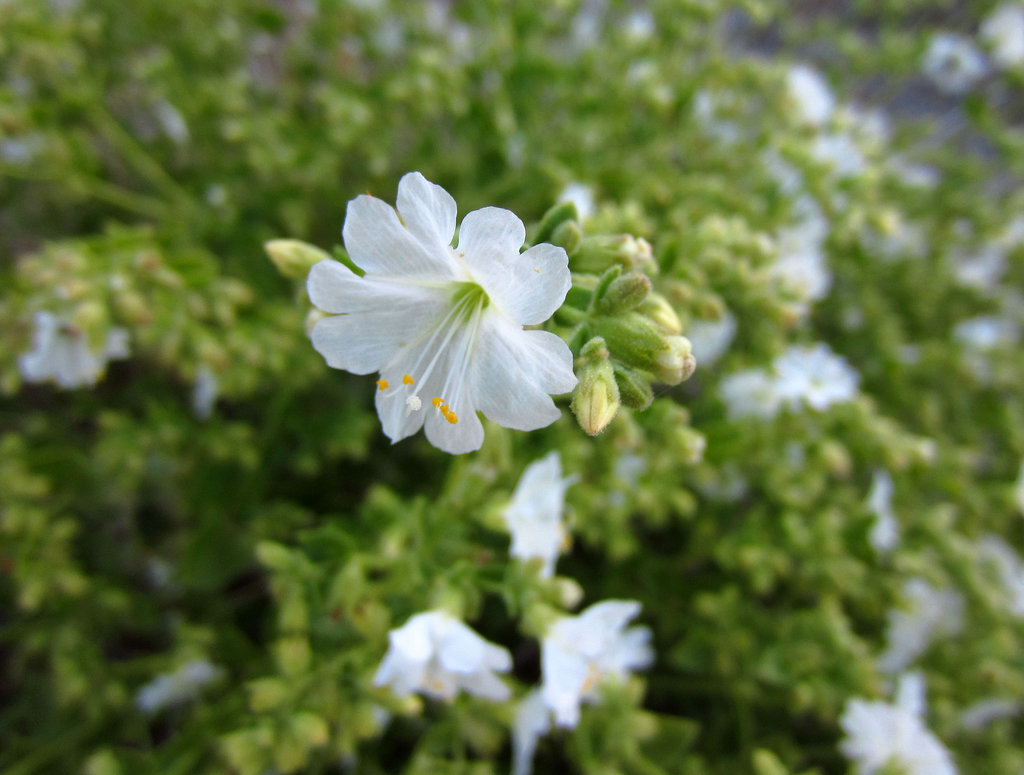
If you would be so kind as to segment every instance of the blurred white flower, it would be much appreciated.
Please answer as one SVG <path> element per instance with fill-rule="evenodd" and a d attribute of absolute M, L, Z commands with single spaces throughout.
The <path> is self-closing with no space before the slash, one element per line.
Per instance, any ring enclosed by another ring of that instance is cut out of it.
<path fill-rule="evenodd" d="M 790 100 L 803 122 L 815 126 L 820 126 L 829 120 L 835 106 L 835 99 L 827 82 L 818 70 L 806 64 L 798 63 L 789 68 L 786 78 L 787 90 Z"/>
<path fill-rule="evenodd" d="M 922 718 L 925 708 L 923 679 L 918 673 L 901 677 L 896 702 L 892 704 L 855 698 L 847 702 L 839 724 L 847 735 L 840 745 L 841 752 L 855 764 L 858 775 L 875 775 L 888 765 L 899 765 L 907 775 L 956 775 L 957 770 L 949 752 L 925 725 Z"/>
<path fill-rule="evenodd" d="M 738 141 L 742 133 L 738 124 L 734 121 L 721 118 L 722 109 L 730 98 L 730 95 L 705 89 L 700 89 L 693 95 L 693 103 L 694 117 L 699 125 L 704 129 L 705 133 L 724 145 L 733 145 Z"/>
<path fill-rule="evenodd" d="M 186 663 L 173 673 L 159 676 L 139 690 L 135 699 L 136 706 L 145 713 L 154 714 L 165 708 L 181 704 L 196 698 L 204 687 L 222 676 L 223 670 L 204 659 L 198 659 Z"/>
<path fill-rule="evenodd" d="M 691 351 L 702 368 L 706 368 L 719 359 L 727 350 L 735 335 L 737 327 L 737 320 L 731 313 L 725 312 L 716 320 L 692 320 L 687 327 L 686 336 L 691 344 Z"/>
<path fill-rule="evenodd" d="M 805 402 L 813 409 L 822 411 L 833 404 L 851 401 L 856 395 L 860 377 L 844 358 L 836 355 L 824 342 L 809 346 L 791 346 L 775 360 L 776 390 L 781 400 L 796 411 Z"/>
<path fill-rule="evenodd" d="M 936 637 L 956 635 L 961 631 L 963 624 L 964 599 L 957 591 L 949 589 L 938 589 L 921 578 L 912 578 L 904 584 L 902 605 L 888 613 L 887 648 L 878 658 L 878 666 L 884 672 L 897 673 L 903 670 L 928 648 Z"/>
<path fill-rule="evenodd" d="M 892 499 L 894 492 L 893 480 L 888 472 L 883 469 L 876 469 L 873 474 L 872 482 L 867 501 L 867 507 L 877 517 L 869 535 L 869 539 L 873 547 L 880 552 L 886 552 L 891 550 L 899 544 L 899 522 L 892 508 Z"/>
<path fill-rule="evenodd" d="M 39 311 L 34 315 L 35 327 L 32 350 L 19 356 L 19 368 L 24 379 L 29 382 L 54 381 L 59 387 L 67 389 L 95 385 L 103 375 L 108 360 L 128 358 L 128 333 L 125 329 L 116 327 L 109 330 L 104 348 L 97 352 L 91 351 L 86 333 L 75 327 L 68 321 L 45 311 Z"/>
<path fill-rule="evenodd" d="M 160 100 L 153 108 L 154 114 L 165 135 L 177 145 L 184 145 L 188 143 L 190 135 L 186 121 L 178 109 L 172 104 L 166 100 Z"/>
<path fill-rule="evenodd" d="M 550 730 L 552 715 L 540 690 L 534 689 L 526 695 L 517 708 L 512 730 L 512 775 L 529 775 L 532 770 L 532 761 L 539 739 Z"/>
<path fill-rule="evenodd" d="M 575 386 L 571 354 L 564 341 L 553 333 L 522 328 L 545 322 L 561 304 L 572 282 L 564 249 L 541 243 L 520 254 L 526 232 L 521 220 L 508 210 L 489 207 L 469 213 L 462 221 L 457 249 L 449 245 L 455 230 L 456 203 L 448 193 L 416 172 L 400 179 L 397 210 L 380 200 L 365 194 L 350 201 L 342 233 L 350 259 L 367 273 L 360 278 L 339 261 L 325 260 L 313 266 L 306 284 L 312 304 L 331 315 L 315 323 L 311 341 L 330 366 L 360 374 L 380 372 L 375 404 L 385 433 L 394 443 L 424 428 L 429 442 L 448 453 L 459 454 L 478 449 L 484 440 L 478 411 L 502 426 L 529 431 L 549 425 L 562 415 L 548 394 L 566 393 Z"/>
<path fill-rule="evenodd" d="M 831 285 L 832 277 L 826 262 L 824 244 L 829 232 L 829 226 L 818 204 L 810 197 L 805 195 L 798 199 L 795 206 L 797 220 L 794 224 L 779 229 L 776 235 L 778 258 L 770 269 L 771 275 L 779 279 L 782 284 L 802 301 L 816 301 L 825 297 Z"/>
<path fill-rule="evenodd" d="M 979 316 L 958 322 L 953 331 L 954 340 L 976 350 L 983 351 L 994 349 L 1001 346 L 1013 347 L 1020 339 L 1020 330 L 1018 325 L 1010 319 L 993 316 Z"/>
<path fill-rule="evenodd" d="M 198 368 L 192 395 L 192 405 L 193 411 L 197 418 L 204 420 L 208 419 L 211 415 L 219 393 L 219 383 L 213 371 L 204 364 Z"/>
<path fill-rule="evenodd" d="M 507 672 L 513 663 L 507 650 L 485 640 L 460 621 L 444 611 L 437 610 L 413 615 L 402 627 L 389 632 L 389 649 L 374 678 L 374 686 L 388 685 L 397 696 L 406 696 L 414 692 L 449 701 L 461 690 L 480 697 L 497 701 L 505 700 L 511 693 L 494 672 Z"/>
<path fill-rule="evenodd" d="M 776 416 L 781 409 L 782 403 L 777 388 L 776 380 L 762 369 L 747 369 L 730 375 L 724 378 L 719 385 L 719 392 L 726 405 L 729 418 L 755 417 L 763 419 L 769 419 Z"/>
<path fill-rule="evenodd" d="M 577 212 L 581 220 L 585 219 L 593 215 L 596 209 L 593 188 L 588 185 L 575 181 L 567 184 L 558 196 L 558 202 L 572 202 L 576 207 Z"/>
<path fill-rule="evenodd" d="M 510 554 L 524 561 L 536 558 L 543 560 L 541 576 L 546 578 L 552 576 L 557 558 L 566 543 L 567 536 L 563 522 L 564 499 L 567 488 L 575 481 L 575 477 L 562 477 L 560 457 L 558 451 L 553 451 L 543 458 L 532 463 L 526 468 L 517 485 L 511 501 L 504 510 L 503 515 L 512 537 Z"/>
<path fill-rule="evenodd" d="M 610 600 L 593 605 L 577 616 L 560 618 L 550 628 L 542 642 L 542 694 L 546 705 L 553 712 L 556 723 L 564 727 L 575 727 L 578 722 L 581 703 L 596 700 L 599 686 L 609 680 L 624 680 L 630 671 L 647 667 L 653 662 L 653 653 L 649 644 L 651 633 L 645 626 L 626 629 L 626 624 L 639 614 L 641 606 L 637 601 Z"/>
<path fill-rule="evenodd" d="M 993 59 L 1000 67 L 1012 69 L 1024 65 L 1024 4 L 1011 2 L 1002 4 L 982 22 L 979 32 L 982 39 L 989 47 Z"/>
<path fill-rule="evenodd" d="M 967 37 L 955 33 L 939 32 L 933 35 L 922 61 L 922 70 L 925 76 L 929 78 L 939 90 L 951 95 L 965 94 L 987 71 L 987 64 L 984 56 Z"/>
<path fill-rule="evenodd" d="M 954 274 L 963 285 L 981 290 L 994 291 L 998 286 L 1007 268 L 1007 261 L 1004 249 L 996 244 L 987 244 L 974 251 L 956 250 L 950 254 L 949 260 L 952 261 Z"/>
<path fill-rule="evenodd" d="M 818 161 L 829 166 L 836 175 L 841 178 L 853 177 L 864 172 L 867 166 L 865 156 L 851 135 L 846 132 L 820 133 L 812 142 L 810 146 L 810 153 Z"/>
<path fill-rule="evenodd" d="M 977 550 L 982 561 L 991 565 L 1003 587 L 1008 611 L 1015 617 L 1024 617 L 1024 563 L 1015 550 L 1000 537 L 990 534 L 982 537 L 977 544 Z"/>

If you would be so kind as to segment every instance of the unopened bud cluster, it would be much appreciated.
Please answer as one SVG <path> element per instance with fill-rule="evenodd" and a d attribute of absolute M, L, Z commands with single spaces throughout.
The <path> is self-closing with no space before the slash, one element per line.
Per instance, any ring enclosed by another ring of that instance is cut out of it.
<path fill-rule="evenodd" d="M 653 401 L 652 381 L 675 386 L 689 377 L 697 366 L 677 315 L 667 298 L 653 290 L 652 276 L 658 268 L 650 243 L 630 235 L 583 236 L 573 204 L 564 202 L 548 212 L 542 221 L 536 241 L 548 240 L 565 247 L 573 274 L 573 286 L 560 313 L 561 319 L 575 327 L 569 342 L 576 356 L 575 367 L 578 383 L 572 397 L 572 408 L 581 426 L 589 435 L 600 433 L 616 415 L 620 407 L 645 410 Z"/>

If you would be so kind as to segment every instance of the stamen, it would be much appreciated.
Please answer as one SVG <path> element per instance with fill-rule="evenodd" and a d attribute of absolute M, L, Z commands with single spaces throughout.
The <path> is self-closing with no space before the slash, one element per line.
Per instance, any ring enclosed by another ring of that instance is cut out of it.
<path fill-rule="evenodd" d="M 406 398 L 406 404 L 409 411 L 417 411 L 421 409 L 422 403 L 419 397 L 415 395 L 411 395 Z"/>
<path fill-rule="evenodd" d="M 389 387 L 389 382 L 384 379 L 375 381 L 378 386 L 379 390 L 383 391 Z"/>
<path fill-rule="evenodd" d="M 435 408 L 441 408 L 445 403 L 441 397 L 435 397 L 432 399 L 432 403 Z"/>
<path fill-rule="evenodd" d="M 405 374 L 402 379 L 403 385 L 410 385 L 414 384 L 415 380 L 409 374 Z"/>
<path fill-rule="evenodd" d="M 455 412 L 448 411 L 444 416 L 447 421 L 451 424 L 457 424 L 459 418 L 453 413 Z"/>

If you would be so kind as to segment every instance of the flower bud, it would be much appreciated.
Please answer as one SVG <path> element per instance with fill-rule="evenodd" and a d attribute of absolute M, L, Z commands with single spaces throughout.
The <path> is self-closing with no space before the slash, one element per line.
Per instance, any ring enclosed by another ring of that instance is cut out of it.
<path fill-rule="evenodd" d="M 555 241 L 554 235 L 559 228 L 569 222 L 577 222 L 579 218 L 575 204 L 569 200 L 555 204 L 543 216 L 534 240 L 534 244 L 553 241 L 557 244 L 562 244 Z M 567 252 L 571 252 L 567 247 Z"/>
<path fill-rule="evenodd" d="M 331 259 L 330 255 L 316 247 L 300 240 L 290 239 L 278 239 L 265 242 L 264 248 L 270 258 L 282 275 L 291 279 L 304 280 L 314 264 L 326 259 Z"/>
<path fill-rule="evenodd" d="M 681 336 L 670 336 L 666 338 L 667 347 L 656 355 L 654 372 L 657 378 L 668 385 L 676 385 L 689 378 L 693 373 L 696 367 L 696 360 L 691 353 L 691 346 L 689 340 Z"/>
<path fill-rule="evenodd" d="M 642 302 L 637 309 L 670 334 L 678 335 L 682 333 L 682 325 L 676 312 L 666 298 L 660 294 L 652 292 Z"/>
<path fill-rule="evenodd" d="M 653 402 L 653 392 L 648 378 L 639 372 L 614 362 L 613 369 L 622 404 L 630 409 L 641 410 L 646 409 Z"/>
<path fill-rule="evenodd" d="M 578 358 L 576 371 L 578 382 L 572 396 L 571 407 L 582 429 L 590 435 L 597 435 L 608 425 L 618 412 L 620 405 L 620 395 L 604 340 L 596 336 L 584 345 Z"/>
<path fill-rule="evenodd" d="M 597 333 L 604 338 L 613 356 L 630 366 L 655 373 L 658 380 L 670 385 L 678 384 L 692 374 L 696 363 L 690 352 L 690 343 L 685 337 L 666 334 L 663 329 L 647 317 L 635 311 L 618 315 L 602 317 L 593 322 Z"/>
<path fill-rule="evenodd" d="M 628 270 L 652 270 L 656 269 L 650 244 L 645 239 L 624 235 L 599 235 L 583 239 L 578 249 L 570 258 L 570 268 L 575 272 L 600 274 L 610 266 L 617 264 Z"/>
<path fill-rule="evenodd" d="M 583 232 L 578 222 L 574 220 L 568 220 L 559 225 L 552 234 L 550 240 L 551 243 L 562 247 L 566 250 L 567 254 L 573 254 L 578 248 L 583 238 Z"/>
<path fill-rule="evenodd" d="M 612 280 L 603 295 L 595 304 L 596 311 L 601 314 L 614 314 L 634 309 L 646 299 L 651 290 L 651 281 L 646 275 L 640 272 L 630 272 Z"/>

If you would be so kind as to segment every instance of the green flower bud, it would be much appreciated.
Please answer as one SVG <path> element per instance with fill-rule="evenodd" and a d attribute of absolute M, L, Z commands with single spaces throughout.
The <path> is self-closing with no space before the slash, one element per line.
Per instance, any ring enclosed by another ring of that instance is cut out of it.
<path fill-rule="evenodd" d="M 583 238 L 582 228 L 576 220 L 568 220 L 559 225 L 552 234 L 550 240 L 551 243 L 562 247 L 566 250 L 567 254 L 572 255 L 578 248 Z"/>
<path fill-rule="evenodd" d="M 615 418 L 620 406 L 620 397 L 605 341 L 596 336 L 584 345 L 578 358 L 576 371 L 578 383 L 573 393 L 571 407 L 582 429 L 590 435 L 597 435 Z"/>
<path fill-rule="evenodd" d="M 569 222 L 578 222 L 579 218 L 575 204 L 571 200 L 553 205 L 543 216 L 533 243 L 552 242 L 559 244 L 554 237 L 556 230 L 561 226 Z M 567 252 L 571 252 L 567 247 Z"/>
<path fill-rule="evenodd" d="M 623 235 L 599 235 L 583 239 L 575 253 L 570 256 L 570 268 L 575 272 L 603 273 L 608 267 L 617 264 L 628 270 L 657 271 L 650 244 L 646 240 L 623 233 Z"/>
<path fill-rule="evenodd" d="M 668 333 L 678 335 L 682 334 L 682 326 L 677 313 L 665 297 L 658 293 L 651 292 L 636 309 L 645 315 L 662 328 Z"/>
<path fill-rule="evenodd" d="M 603 296 L 595 302 L 595 310 L 601 314 L 614 314 L 627 311 L 635 308 L 645 300 L 651 291 L 651 281 L 645 274 L 638 272 L 630 272 L 616 278 L 610 282 Z"/>
<path fill-rule="evenodd" d="M 605 339 L 612 354 L 627 365 L 653 372 L 659 381 L 672 385 L 679 384 L 693 373 L 696 363 L 690 351 L 690 342 L 684 337 L 666 334 L 663 329 L 647 317 L 635 311 L 623 314 L 598 318 L 593 324 L 598 334 Z"/>
<path fill-rule="evenodd" d="M 650 406 L 653 400 L 653 392 L 648 378 L 641 373 L 617 363 L 613 363 L 613 369 L 622 404 L 630 409 L 643 410 Z"/>
<path fill-rule="evenodd" d="M 278 239 L 265 242 L 264 248 L 270 258 L 282 275 L 291 279 L 304 280 L 313 266 L 323 260 L 330 259 L 330 255 L 316 247 L 300 240 L 288 239 Z"/>

